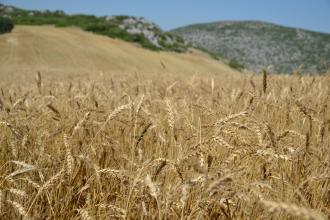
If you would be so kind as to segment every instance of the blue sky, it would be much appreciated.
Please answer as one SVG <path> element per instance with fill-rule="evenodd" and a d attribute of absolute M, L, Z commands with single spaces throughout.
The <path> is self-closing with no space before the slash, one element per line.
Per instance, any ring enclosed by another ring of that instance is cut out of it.
<path fill-rule="evenodd" d="M 197 0 L 119 0 L 0 0 L 1 3 L 12 5 L 27 9 L 48 9 L 53 10 L 60 9 L 70 14 L 77 13 L 82 13 L 100 15 L 116 15 L 120 14 L 142 16 L 156 23 L 166 30 L 194 23 L 200 23 L 213 21 L 230 20 L 258 20 L 271 22 L 288 26 L 302 28 L 330 33 L 330 0 Z"/>

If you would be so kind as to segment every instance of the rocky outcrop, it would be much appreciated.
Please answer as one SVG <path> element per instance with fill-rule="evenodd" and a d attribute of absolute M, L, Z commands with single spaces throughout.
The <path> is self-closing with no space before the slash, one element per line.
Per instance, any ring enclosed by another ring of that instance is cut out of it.
<path fill-rule="evenodd" d="M 301 72 L 310 73 L 321 73 L 326 71 L 330 66 L 330 35 L 294 28 L 290 28 L 263 22 L 253 21 L 232 21 L 228 22 L 218 22 L 192 25 L 174 30 L 174 33 L 184 38 L 184 40 L 191 42 L 196 45 L 204 47 L 213 52 L 221 55 L 227 58 L 236 60 L 247 68 L 259 72 L 266 67 L 271 65 L 274 72 L 279 73 L 290 73 L 299 67 Z"/>

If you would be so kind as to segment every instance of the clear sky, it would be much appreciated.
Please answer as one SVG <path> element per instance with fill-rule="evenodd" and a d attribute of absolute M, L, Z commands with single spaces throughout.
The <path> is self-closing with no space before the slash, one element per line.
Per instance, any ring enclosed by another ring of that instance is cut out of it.
<path fill-rule="evenodd" d="M 297 27 L 330 33 L 330 0 L 162 0 L 164 1 L 156 0 L 0 0 L 1 3 L 12 5 L 27 9 L 46 9 L 53 10 L 60 9 L 70 14 L 79 13 L 92 14 L 100 16 L 103 15 L 116 15 L 120 14 L 140 16 L 144 17 L 156 23 L 166 30 L 190 24 L 226 20 L 255 20 L 266 21 L 293 27 Z"/>

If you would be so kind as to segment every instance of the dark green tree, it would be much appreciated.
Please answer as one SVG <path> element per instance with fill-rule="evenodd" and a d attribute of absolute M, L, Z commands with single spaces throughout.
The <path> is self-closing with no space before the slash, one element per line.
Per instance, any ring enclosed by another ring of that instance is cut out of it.
<path fill-rule="evenodd" d="M 7 32 L 11 32 L 11 31 L 14 27 L 14 25 L 11 19 L 9 18 L 4 17 L 0 17 L 0 34 L 7 33 Z"/>

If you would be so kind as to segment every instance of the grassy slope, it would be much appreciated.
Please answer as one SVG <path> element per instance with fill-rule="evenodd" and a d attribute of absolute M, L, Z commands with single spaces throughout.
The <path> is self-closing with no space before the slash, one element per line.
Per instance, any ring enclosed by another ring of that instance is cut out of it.
<path fill-rule="evenodd" d="M 32 72 L 37 70 L 48 71 L 73 72 L 104 71 L 127 72 L 167 72 L 198 73 L 198 72 L 231 73 L 236 72 L 227 66 L 209 58 L 206 54 L 199 52 L 181 54 L 170 52 L 155 52 L 147 50 L 126 42 L 82 31 L 78 29 L 70 28 L 57 28 L 49 26 L 16 26 L 12 33 L 0 36 L 0 54 L 1 72 L 5 73 L 18 71 L 22 70 Z"/>
<path fill-rule="evenodd" d="M 129 42 L 133 42 L 147 49 L 158 51 L 167 51 L 184 52 L 188 49 L 181 38 L 173 35 L 160 29 L 157 25 L 153 24 L 151 29 L 149 22 L 143 23 L 141 28 L 145 31 L 149 31 L 153 32 L 155 36 L 159 37 L 158 44 L 160 45 L 156 45 L 149 40 L 148 37 L 141 33 L 129 33 L 126 29 L 124 30 L 119 27 L 124 24 L 124 20 L 129 19 L 141 19 L 137 17 L 121 16 L 114 16 L 109 21 L 106 16 L 98 17 L 93 15 L 81 14 L 68 15 L 61 11 L 48 11 L 26 10 L 11 6 L 0 5 L 0 15 L 9 16 L 16 25 L 54 25 L 60 27 L 78 27 L 84 30 L 118 39 L 121 39 Z M 173 40 L 172 42 L 166 42 L 167 37 Z M 136 26 L 131 24 L 130 28 L 136 28 Z M 144 29 L 148 27 L 148 29 Z"/>

